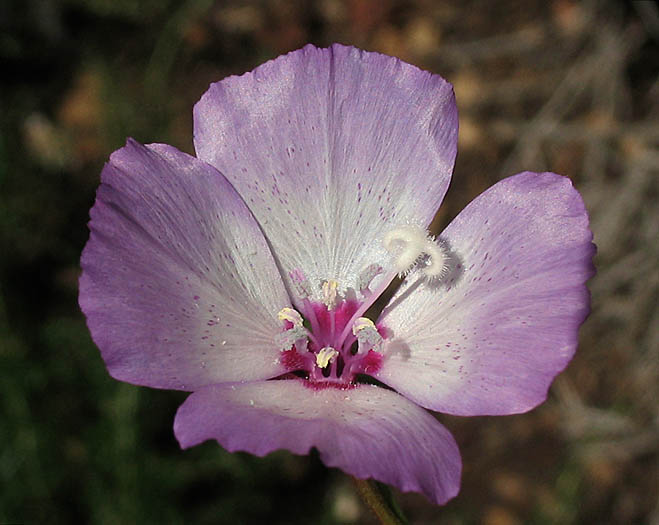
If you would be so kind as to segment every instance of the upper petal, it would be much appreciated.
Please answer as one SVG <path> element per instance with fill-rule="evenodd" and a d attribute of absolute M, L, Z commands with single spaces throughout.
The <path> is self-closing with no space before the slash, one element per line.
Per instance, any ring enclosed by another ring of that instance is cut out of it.
<path fill-rule="evenodd" d="M 143 146 L 130 139 L 125 147 L 115 152 L 104 169 L 95 204 L 91 211 L 90 237 L 81 258 L 80 305 L 86 316 L 93 339 L 99 347 L 110 373 L 117 379 L 162 388 L 193 389 L 210 383 L 271 377 L 282 372 L 273 339 L 278 330 L 277 311 L 290 303 L 265 240 L 249 210 L 227 180 L 212 167 L 171 147 L 160 145 Z"/>
<path fill-rule="evenodd" d="M 404 491 L 418 491 L 440 505 L 455 496 L 459 488 L 461 465 L 459 452 L 452 436 L 432 415 L 395 393 L 372 385 L 362 385 L 349 389 L 327 388 L 315 389 L 301 380 L 279 380 L 244 384 L 211 386 L 191 394 L 177 413 L 174 427 L 177 438 L 184 448 L 215 438 L 228 451 L 245 451 L 261 456 L 278 449 L 287 449 L 296 454 L 307 454 L 312 446 L 317 448 L 324 463 L 362 479 L 371 478 L 393 485 Z"/>
<path fill-rule="evenodd" d="M 333 278 L 344 288 L 355 287 L 360 272 L 373 262 L 385 267 L 386 253 L 381 244 L 383 233 L 396 225 L 415 223 L 425 227 L 431 220 L 448 187 L 456 153 L 457 133 L 457 111 L 451 86 L 441 78 L 394 58 L 338 45 L 324 50 L 309 46 L 266 63 L 241 77 L 230 77 L 212 85 L 194 109 L 195 147 L 199 157 L 217 167 L 242 195 L 262 227 L 285 274 L 299 268 L 314 284 Z"/>
<path fill-rule="evenodd" d="M 440 236 L 449 251 L 449 274 L 438 284 L 411 281 L 399 290 L 379 320 L 394 332 L 385 349 L 385 358 L 377 378 L 426 408 L 459 415 L 492 415 L 524 412 L 542 402 L 553 379 L 567 364 L 575 352 L 579 327 L 589 311 L 589 294 L 584 282 L 594 274 L 592 259 L 595 251 L 585 209 L 581 198 L 568 179 L 551 173 L 522 173 L 499 182 L 471 202 Z"/>

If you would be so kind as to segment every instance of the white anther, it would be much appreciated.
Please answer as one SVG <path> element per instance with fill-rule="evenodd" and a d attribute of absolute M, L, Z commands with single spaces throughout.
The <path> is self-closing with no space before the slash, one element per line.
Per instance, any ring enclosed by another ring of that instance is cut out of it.
<path fill-rule="evenodd" d="M 340 353 L 331 347 L 323 347 L 316 355 L 316 363 L 320 368 L 324 368 Z"/>
<path fill-rule="evenodd" d="M 376 330 L 375 325 L 372 320 L 364 317 L 359 317 L 361 318 L 356 319 L 353 325 L 352 329 L 353 335 L 357 336 L 359 332 L 360 332 L 366 329 Z"/>
<path fill-rule="evenodd" d="M 338 282 L 335 280 L 331 279 L 322 283 L 323 302 L 329 310 L 333 310 L 336 306 L 337 298 L 338 292 L 337 294 Z"/>
<path fill-rule="evenodd" d="M 394 264 L 397 271 L 402 274 L 410 270 L 414 264 L 418 262 L 424 251 L 425 246 L 428 240 L 425 230 L 418 226 L 412 225 L 406 225 L 395 229 L 386 233 L 383 239 L 383 244 L 386 250 L 390 252 L 394 257 Z"/>
<path fill-rule="evenodd" d="M 294 309 L 289 307 L 285 307 L 279 311 L 277 315 L 280 322 L 284 322 L 288 321 L 294 325 L 292 326 L 298 328 L 303 326 L 303 319 L 301 315 Z"/>
<path fill-rule="evenodd" d="M 362 292 L 370 292 L 369 288 L 370 284 L 375 277 L 383 272 L 383 268 L 377 264 L 372 264 L 367 267 L 363 269 L 359 276 L 358 285 L 358 289 Z"/>
<path fill-rule="evenodd" d="M 359 317 L 353 324 L 352 331 L 358 341 L 358 353 L 364 353 L 371 349 L 379 349 L 382 342 L 382 338 L 373 322 L 369 318 Z"/>
<path fill-rule="evenodd" d="M 421 269 L 422 274 L 426 277 L 430 279 L 440 278 L 444 276 L 448 270 L 447 261 L 447 254 L 443 247 L 439 244 L 431 240 L 428 240 L 424 248 L 424 254 L 428 256 L 425 260 L 425 264 Z"/>
<path fill-rule="evenodd" d="M 306 343 L 308 333 L 304 327 L 300 326 L 298 327 L 294 327 L 277 334 L 275 341 L 280 350 L 288 350 L 294 345 L 302 345 L 303 342 Z"/>

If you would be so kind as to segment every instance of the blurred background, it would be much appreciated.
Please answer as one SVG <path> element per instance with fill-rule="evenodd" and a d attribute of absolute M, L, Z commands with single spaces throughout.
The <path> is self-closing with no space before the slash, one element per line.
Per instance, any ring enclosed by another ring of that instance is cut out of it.
<path fill-rule="evenodd" d="M 200 1 L 143 0 L 3 0 L 0 9 L 0 523 L 232 523 L 374 523 L 345 474 L 322 466 L 315 454 L 303 458 L 279 451 L 261 460 L 246 454 L 228 454 L 213 442 L 182 452 L 172 434 L 173 415 L 187 394 L 139 388 L 114 381 L 107 374 L 77 305 L 78 260 L 88 234 L 86 223 L 104 161 L 131 136 L 142 142 L 165 142 L 192 153 L 191 108 L 212 81 L 250 70 L 262 62 L 311 42 L 321 46 L 340 42 L 393 55 L 443 76 L 455 85 L 460 113 L 459 153 L 453 183 L 435 225 L 439 229 L 474 197 L 501 178 L 523 170 L 549 170 L 570 176 L 588 204 L 597 246 L 597 275 L 590 283 L 594 309 L 581 331 L 581 346 L 574 361 L 554 385 L 547 403 L 529 414 L 497 418 L 438 417 L 454 433 L 464 456 L 462 493 L 445 507 L 435 507 L 418 494 L 397 495 L 412 523 L 511 525 L 521 523 L 659 523 L 659 276 L 658 269 L 659 17 L 655 2 L 545 0 L 440 2 L 436 0 Z"/>

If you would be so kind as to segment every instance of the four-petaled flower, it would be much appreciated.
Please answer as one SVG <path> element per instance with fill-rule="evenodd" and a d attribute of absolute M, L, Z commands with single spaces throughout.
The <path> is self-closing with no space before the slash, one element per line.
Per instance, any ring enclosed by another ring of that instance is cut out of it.
<path fill-rule="evenodd" d="M 302 455 L 316 446 L 324 463 L 361 478 L 374 478 L 405 491 L 418 491 L 440 504 L 458 493 L 461 467 L 459 451 L 450 434 L 426 409 L 463 416 L 523 413 L 542 402 L 554 377 L 565 367 L 576 349 L 578 328 L 588 313 L 589 296 L 584 283 L 593 274 L 591 235 L 583 202 L 568 179 L 551 173 L 523 173 L 501 181 L 470 203 L 436 240 L 426 230 L 449 185 L 457 148 L 457 112 L 452 88 L 444 79 L 390 57 L 336 45 L 324 50 L 309 46 L 260 66 L 252 72 L 213 84 L 194 109 L 195 158 L 164 144 L 141 145 L 130 139 L 106 164 L 90 221 L 91 235 L 81 261 L 80 304 L 112 377 L 135 384 L 193 392 L 175 415 L 174 431 L 183 448 L 214 438 L 229 451 L 243 450 L 261 456 L 281 447 Z M 405 280 L 378 317 L 369 320 L 368 310 L 398 275 Z M 376 380 L 383 387 L 361 381 L 365 374 Z"/>

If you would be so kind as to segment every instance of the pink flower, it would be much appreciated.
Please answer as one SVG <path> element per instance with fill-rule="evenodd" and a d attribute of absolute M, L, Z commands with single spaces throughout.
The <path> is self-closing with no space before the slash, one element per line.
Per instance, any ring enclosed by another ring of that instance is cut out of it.
<path fill-rule="evenodd" d="M 469 204 L 436 240 L 425 231 L 448 188 L 456 152 L 458 120 L 452 87 L 441 78 L 390 57 L 337 45 L 325 50 L 309 46 L 262 65 L 250 73 L 213 84 L 194 109 L 195 158 L 163 144 L 143 146 L 131 140 L 109 158 L 91 215 L 91 236 L 81 258 L 80 304 L 112 377 L 135 384 L 193 392 L 177 412 L 174 429 L 183 448 L 214 438 L 229 451 L 243 450 L 261 456 L 281 447 L 302 455 L 315 446 L 324 462 L 359 478 L 374 478 L 443 503 L 458 494 L 461 466 L 459 451 L 449 432 L 426 409 L 460 415 L 499 415 L 525 412 L 542 402 L 552 381 L 574 355 L 578 329 L 588 313 L 589 295 L 584 283 L 591 276 L 594 247 L 583 202 L 568 179 L 551 173 L 522 173 L 499 182 Z M 398 274 L 406 279 L 377 319 L 365 317 L 368 309 Z M 389 388 L 362 382 L 366 374 Z"/>

